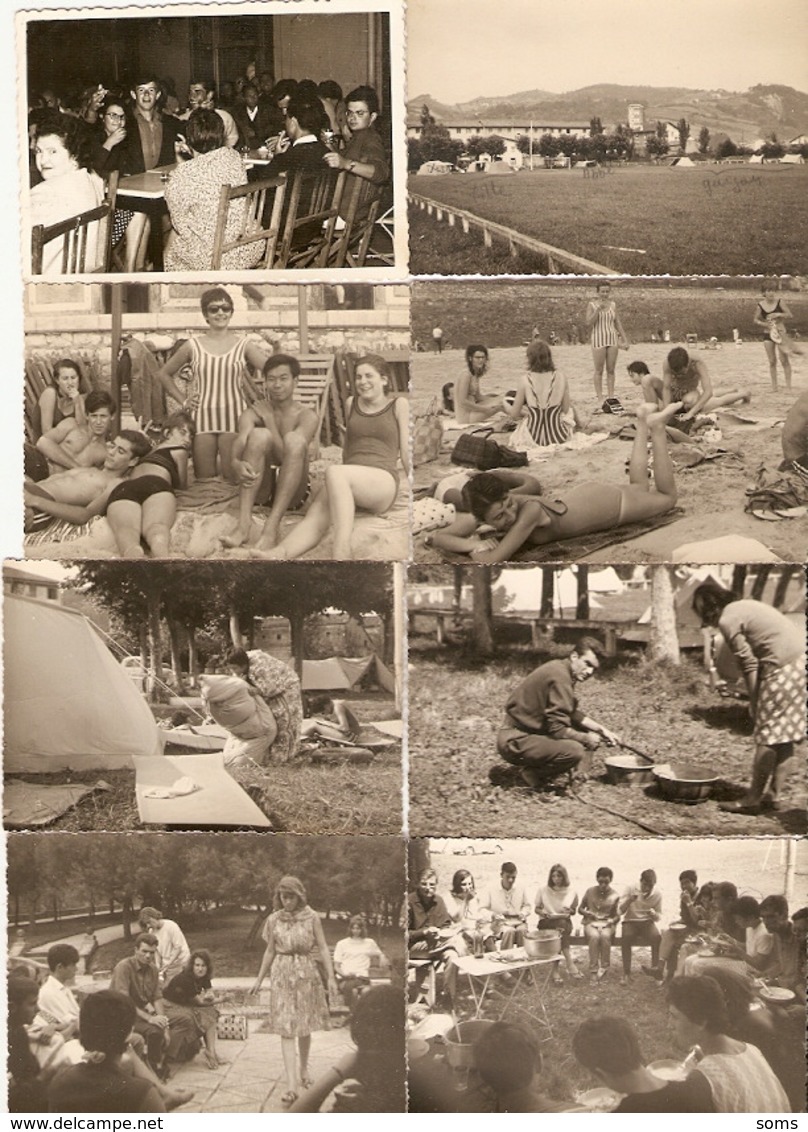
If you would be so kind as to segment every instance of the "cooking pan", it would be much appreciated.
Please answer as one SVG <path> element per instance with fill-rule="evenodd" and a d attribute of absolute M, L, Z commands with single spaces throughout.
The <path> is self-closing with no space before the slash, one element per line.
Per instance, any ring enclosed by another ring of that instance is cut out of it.
<path fill-rule="evenodd" d="M 635 787 L 643 787 L 653 781 L 653 772 L 654 758 L 639 748 L 622 740 L 617 745 L 631 754 L 625 755 L 612 755 L 604 759 L 608 781 L 613 785 Z"/>
<path fill-rule="evenodd" d="M 693 804 L 710 798 L 719 776 L 710 770 L 685 763 L 669 763 L 654 766 L 652 773 L 662 797 L 668 800 Z"/>

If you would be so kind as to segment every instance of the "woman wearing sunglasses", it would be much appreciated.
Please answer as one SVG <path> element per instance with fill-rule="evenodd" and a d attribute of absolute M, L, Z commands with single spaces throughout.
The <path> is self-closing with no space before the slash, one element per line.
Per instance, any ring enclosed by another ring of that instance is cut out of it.
<path fill-rule="evenodd" d="M 257 343 L 235 334 L 229 327 L 234 308 L 230 294 L 220 286 L 205 291 L 199 299 L 203 315 L 208 325 L 207 331 L 186 341 L 163 366 L 158 376 L 166 392 L 186 408 L 185 396 L 172 377 L 188 364 L 192 365 L 197 391 L 193 405 L 195 432 L 192 451 L 195 480 L 210 479 L 219 474 L 232 483 L 232 449 L 237 435 L 239 416 L 248 407 L 245 386 L 254 401 L 260 396 L 247 375 L 247 364 L 260 370 L 271 352 Z"/>

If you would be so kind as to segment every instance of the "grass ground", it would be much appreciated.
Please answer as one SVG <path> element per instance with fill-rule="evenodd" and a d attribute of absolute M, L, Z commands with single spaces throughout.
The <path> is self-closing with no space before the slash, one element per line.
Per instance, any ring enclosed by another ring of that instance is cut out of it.
<path fill-rule="evenodd" d="M 808 267 L 808 219 L 802 202 L 808 188 L 808 166 L 705 165 L 685 170 L 650 166 L 620 167 L 601 179 L 584 178 L 581 170 L 541 171 L 494 178 L 481 173 L 452 176 L 410 176 L 410 191 L 467 210 L 611 268 L 619 274 L 713 274 L 804 273 Z M 420 241 L 421 229 L 410 241 L 410 269 L 413 274 L 465 272 L 469 250 L 462 251 L 458 267 L 448 256 L 436 267 L 429 237 Z M 432 232 L 440 225 L 430 222 Z"/>
<path fill-rule="evenodd" d="M 509 690 L 545 657 L 506 655 L 485 662 L 451 649 L 411 651 L 409 695 L 409 750 L 410 834 L 424 837 L 438 830 L 447 837 L 482 837 L 583 836 L 595 830 L 599 836 L 759 836 L 806 832 L 805 804 L 808 782 L 804 751 L 798 753 L 798 766 L 789 784 L 787 812 L 756 817 L 723 813 L 717 802 L 739 797 L 748 778 L 753 749 L 750 726 L 743 702 L 721 699 L 706 686 L 703 670 L 687 659 L 679 669 L 670 669 L 635 658 L 607 663 L 604 671 L 581 690 L 582 710 L 662 762 L 683 759 L 720 777 L 712 799 L 691 807 L 662 800 L 654 786 L 633 789 L 610 786 L 605 780 L 604 747 L 594 757 L 595 778 L 577 791 L 577 797 L 534 792 L 523 786 L 491 786 L 487 770 L 499 761 L 495 744 Z"/>

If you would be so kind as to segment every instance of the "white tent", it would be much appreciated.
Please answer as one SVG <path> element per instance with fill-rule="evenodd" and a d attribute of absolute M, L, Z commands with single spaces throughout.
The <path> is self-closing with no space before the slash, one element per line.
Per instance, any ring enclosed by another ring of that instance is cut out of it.
<path fill-rule="evenodd" d="M 418 175 L 426 175 L 449 174 L 452 168 L 451 163 L 437 160 L 431 160 L 422 164 L 418 170 Z"/>
<path fill-rule="evenodd" d="M 695 167 L 695 163 L 687 156 L 678 156 L 671 164 L 671 168 L 691 168 Z"/>
<path fill-rule="evenodd" d="M 43 772 L 73 769 L 132 767 L 132 756 L 159 755 L 163 751 L 157 727 L 148 705 L 84 616 L 72 610 L 13 595 L 6 595 L 4 603 L 4 770 Z"/>
<path fill-rule="evenodd" d="M 799 153 L 787 153 L 781 157 L 780 162 L 786 164 L 800 165 L 805 163 L 804 157 Z"/>
<path fill-rule="evenodd" d="M 538 612 L 541 604 L 542 582 L 542 569 L 537 567 L 532 569 L 504 569 L 492 591 L 496 598 L 498 590 L 502 597 L 508 599 L 506 610 L 512 612 Z M 588 587 L 591 609 L 601 608 L 595 595 L 602 594 L 621 593 L 626 587 L 611 566 L 601 569 L 590 568 Z M 574 569 L 567 568 L 554 571 L 553 605 L 555 610 L 574 608 L 577 602 L 577 582 Z"/>

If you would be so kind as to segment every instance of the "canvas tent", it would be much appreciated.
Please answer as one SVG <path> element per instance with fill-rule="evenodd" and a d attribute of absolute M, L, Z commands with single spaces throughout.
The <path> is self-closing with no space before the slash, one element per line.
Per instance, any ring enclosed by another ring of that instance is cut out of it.
<path fill-rule="evenodd" d="M 391 694 L 395 692 L 395 680 L 393 675 L 375 653 L 365 657 L 357 658 L 332 657 L 321 660 L 304 660 L 302 670 L 302 691 L 346 691 L 356 686 L 366 674 L 370 673 L 379 687 Z"/>
<path fill-rule="evenodd" d="M 687 156 L 680 156 L 671 161 L 671 168 L 691 168 L 695 167 L 695 163 Z"/>
<path fill-rule="evenodd" d="M 132 756 L 159 755 L 162 750 L 155 721 L 145 701 L 84 616 L 69 609 L 14 595 L 6 595 L 4 606 L 4 765 L 6 772 L 45 772 L 69 769 L 132 767 Z"/>

